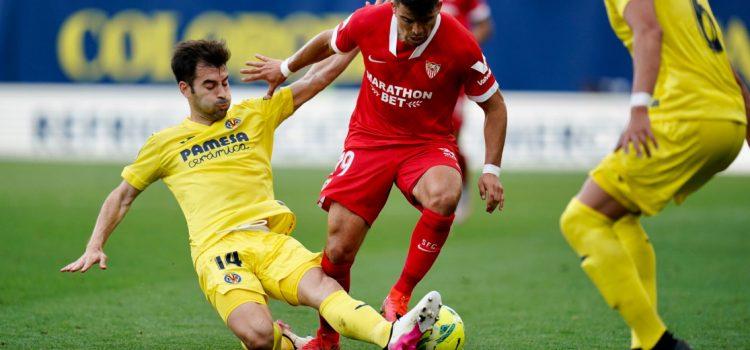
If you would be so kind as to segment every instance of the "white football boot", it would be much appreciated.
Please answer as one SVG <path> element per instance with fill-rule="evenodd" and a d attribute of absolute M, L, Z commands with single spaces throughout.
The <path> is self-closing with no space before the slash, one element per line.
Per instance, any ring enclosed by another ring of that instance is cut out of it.
<path fill-rule="evenodd" d="M 399 319 L 393 323 L 390 340 L 386 350 L 415 350 L 418 342 L 423 334 L 435 324 L 441 307 L 442 307 L 441 295 L 436 291 L 431 291 L 424 296 L 414 307 Z"/>

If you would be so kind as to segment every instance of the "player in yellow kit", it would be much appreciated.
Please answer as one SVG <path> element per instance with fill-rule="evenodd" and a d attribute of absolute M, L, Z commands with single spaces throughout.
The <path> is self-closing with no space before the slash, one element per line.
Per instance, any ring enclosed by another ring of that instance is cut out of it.
<path fill-rule="evenodd" d="M 561 217 L 561 229 L 568 242 L 581 258 L 582 267 L 609 305 L 618 311 L 632 331 L 631 347 L 635 349 L 690 349 L 687 343 L 674 337 L 669 333 L 657 310 L 655 256 L 653 248 L 639 220 L 640 215 L 656 215 L 673 199 L 679 204 L 716 174 L 728 167 L 738 154 L 747 136 L 750 100 L 750 94 L 730 66 L 720 29 L 706 0 L 605 0 L 610 22 L 615 32 L 631 53 L 634 64 L 633 92 L 631 100 L 630 121 L 619 141 L 617 150 L 609 155 L 595 168 L 579 193 L 570 203 Z"/>
<path fill-rule="evenodd" d="M 177 199 L 188 224 L 191 252 L 201 289 L 227 325 L 248 349 L 293 349 L 296 336 L 273 321 L 266 303 L 269 297 L 295 305 L 307 305 L 315 308 L 343 335 L 390 349 L 405 349 L 415 345 L 425 330 L 433 325 L 440 306 L 440 294 L 429 292 L 408 316 L 393 323 L 386 322 L 373 308 L 353 299 L 332 279 L 324 274 L 320 267 L 320 255 L 309 251 L 289 235 L 295 227 L 295 215 L 274 197 L 270 160 L 272 152 L 275 129 L 299 107 L 333 81 L 354 57 L 355 53 L 329 59 L 312 68 L 304 78 L 268 98 L 247 99 L 232 107 L 226 64 L 230 55 L 223 42 L 200 40 L 179 43 L 172 58 L 172 68 L 181 92 L 188 99 L 191 114 L 182 123 L 154 134 L 146 141 L 134 163 L 122 170 L 123 181 L 105 200 L 85 252 L 79 259 L 63 268 L 63 272 L 85 271 L 97 263 L 105 270 L 107 258 L 102 247 L 138 194 L 158 179 L 162 179 Z"/>

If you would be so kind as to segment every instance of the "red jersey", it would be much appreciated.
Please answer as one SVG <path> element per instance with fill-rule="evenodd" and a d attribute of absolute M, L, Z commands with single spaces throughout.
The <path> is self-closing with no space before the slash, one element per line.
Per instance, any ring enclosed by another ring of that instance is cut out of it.
<path fill-rule="evenodd" d="M 442 13 L 437 17 L 435 24 L 426 41 L 415 48 L 410 48 L 398 40 L 397 21 L 391 3 L 361 8 L 336 27 L 330 46 L 339 53 L 348 52 L 357 47 L 361 50 L 365 65 L 365 72 L 357 103 L 351 118 L 345 148 L 376 147 L 394 145 L 420 144 L 433 141 L 442 142 L 454 142 L 452 115 L 459 93 L 463 87 L 468 97 L 477 102 L 484 102 L 498 90 L 498 85 L 481 51 L 472 34 L 450 15 Z"/>
<path fill-rule="evenodd" d="M 454 16 L 462 25 L 468 29 L 475 23 L 483 21 L 491 17 L 491 12 L 489 7 L 484 0 L 443 0 L 442 11 Z"/>

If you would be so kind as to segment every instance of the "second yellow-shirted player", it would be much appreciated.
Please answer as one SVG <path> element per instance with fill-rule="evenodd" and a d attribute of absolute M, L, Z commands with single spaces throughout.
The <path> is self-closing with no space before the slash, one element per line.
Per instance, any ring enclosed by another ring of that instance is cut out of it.
<path fill-rule="evenodd" d="M 669 333 L 657 310 L 655 253 L 639 220 L 641 214 L 656 215 L 673 199 L 679 204 L 716 174 L 731 165 L 746 140 L 750 101 L 750 94 L 730 66 L 720 29 L 706 0 L 604 0 L 612 28 L 631 53 L 634 64 L 633 94 L 631 100 L 631 119 L 619 142 L 617 150 L 609 155 L 594 169 L 578 195 L 570 203 L 561 217 L 561 229 L 568 242 L 582 260 L 581 266 L 610 306 L 617 309 L 632 331 L 631 349 L 689 349 L 687 343 L 674 337 Z"/>
<path fill-rule="evenodd" d="M 161 178 L 177 199 L 188 224 L 191 254 L 202 291 L 227 325 L 248 349 L 292 349 L 300 340 L 281 324 L 274 323 L 266 304 L 269 297 L 295 305 L 307 305 L 315 308 L 343 335 L 390 349 L 404 349 L 416 344 L 424 331 L 433 325 L 440 308 L 440 294 L 431 291 L 403 318 L 391 324 L 365 303 L 352 299 L 334 280 L 324 274 L 320 267 L 320 255 L 309 251 L 289 235 L 295 227 L 295 216 L 284 204 L 274 199 L 271 162 L 275 129 L 297 108 L 333 81 L 354 57 L 356 52 L 331 58 L 312 68 L 304 78 L 270 97 L 246 100 L 230 108 L 231 98 L 226 67 L 229 53 L 223 42 L 200 40 L 180 43 L 173 54 L 172 67 L 181 91 L 190 104 L 191 115 L 178 125 L 153 134 L 141 149 L 134 163 L 122 171 L 123 182 L 105 201 L 85 253 L 79 259 L 63 268 L 64 272 L 85 271 L 98 261 L 101 268 L 106 268 L 106 256 L 101 249 L 138 194 Z"/>

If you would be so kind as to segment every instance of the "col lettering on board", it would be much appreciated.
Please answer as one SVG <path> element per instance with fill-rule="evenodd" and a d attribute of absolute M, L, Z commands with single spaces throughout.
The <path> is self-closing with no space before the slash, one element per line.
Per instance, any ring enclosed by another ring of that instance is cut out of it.
<path fill-rule="evenodd" d="M 171 51 L 178 40 L 205 38 L 224 39 L 232 53 L 228 66 L 232 80 L 239 81 L 239 71 L 247 60 L 252 59 L 255 53 L 261 53 L 273 57 L 283 58 L 292 54 L 295 50 L 322 30 L 334 28 L 346 14 L 326 14 L 296 13 L 281 19 L 270 13 L 252 12 L 241 12 L 230 14 L 218 11 L 208 11 L 191 18 L 183 25 L 177 12 L 171 11 L 161 11 L 145 12 L 137 10 L 125 10 L 110 16 L 103 10 L 90 8 L 80 10 L 68 16 L 59 29 L 57 40 L 57 54 L 60 68 L 71 81 L 92 82 L 107 80 L 118 82 L 171 82 L 173 78 L 170 66 Z M 364 69 L 362 61 L 358 59 L 340 76 L 339 81 L 346 83 L 359 83 Z"/>

